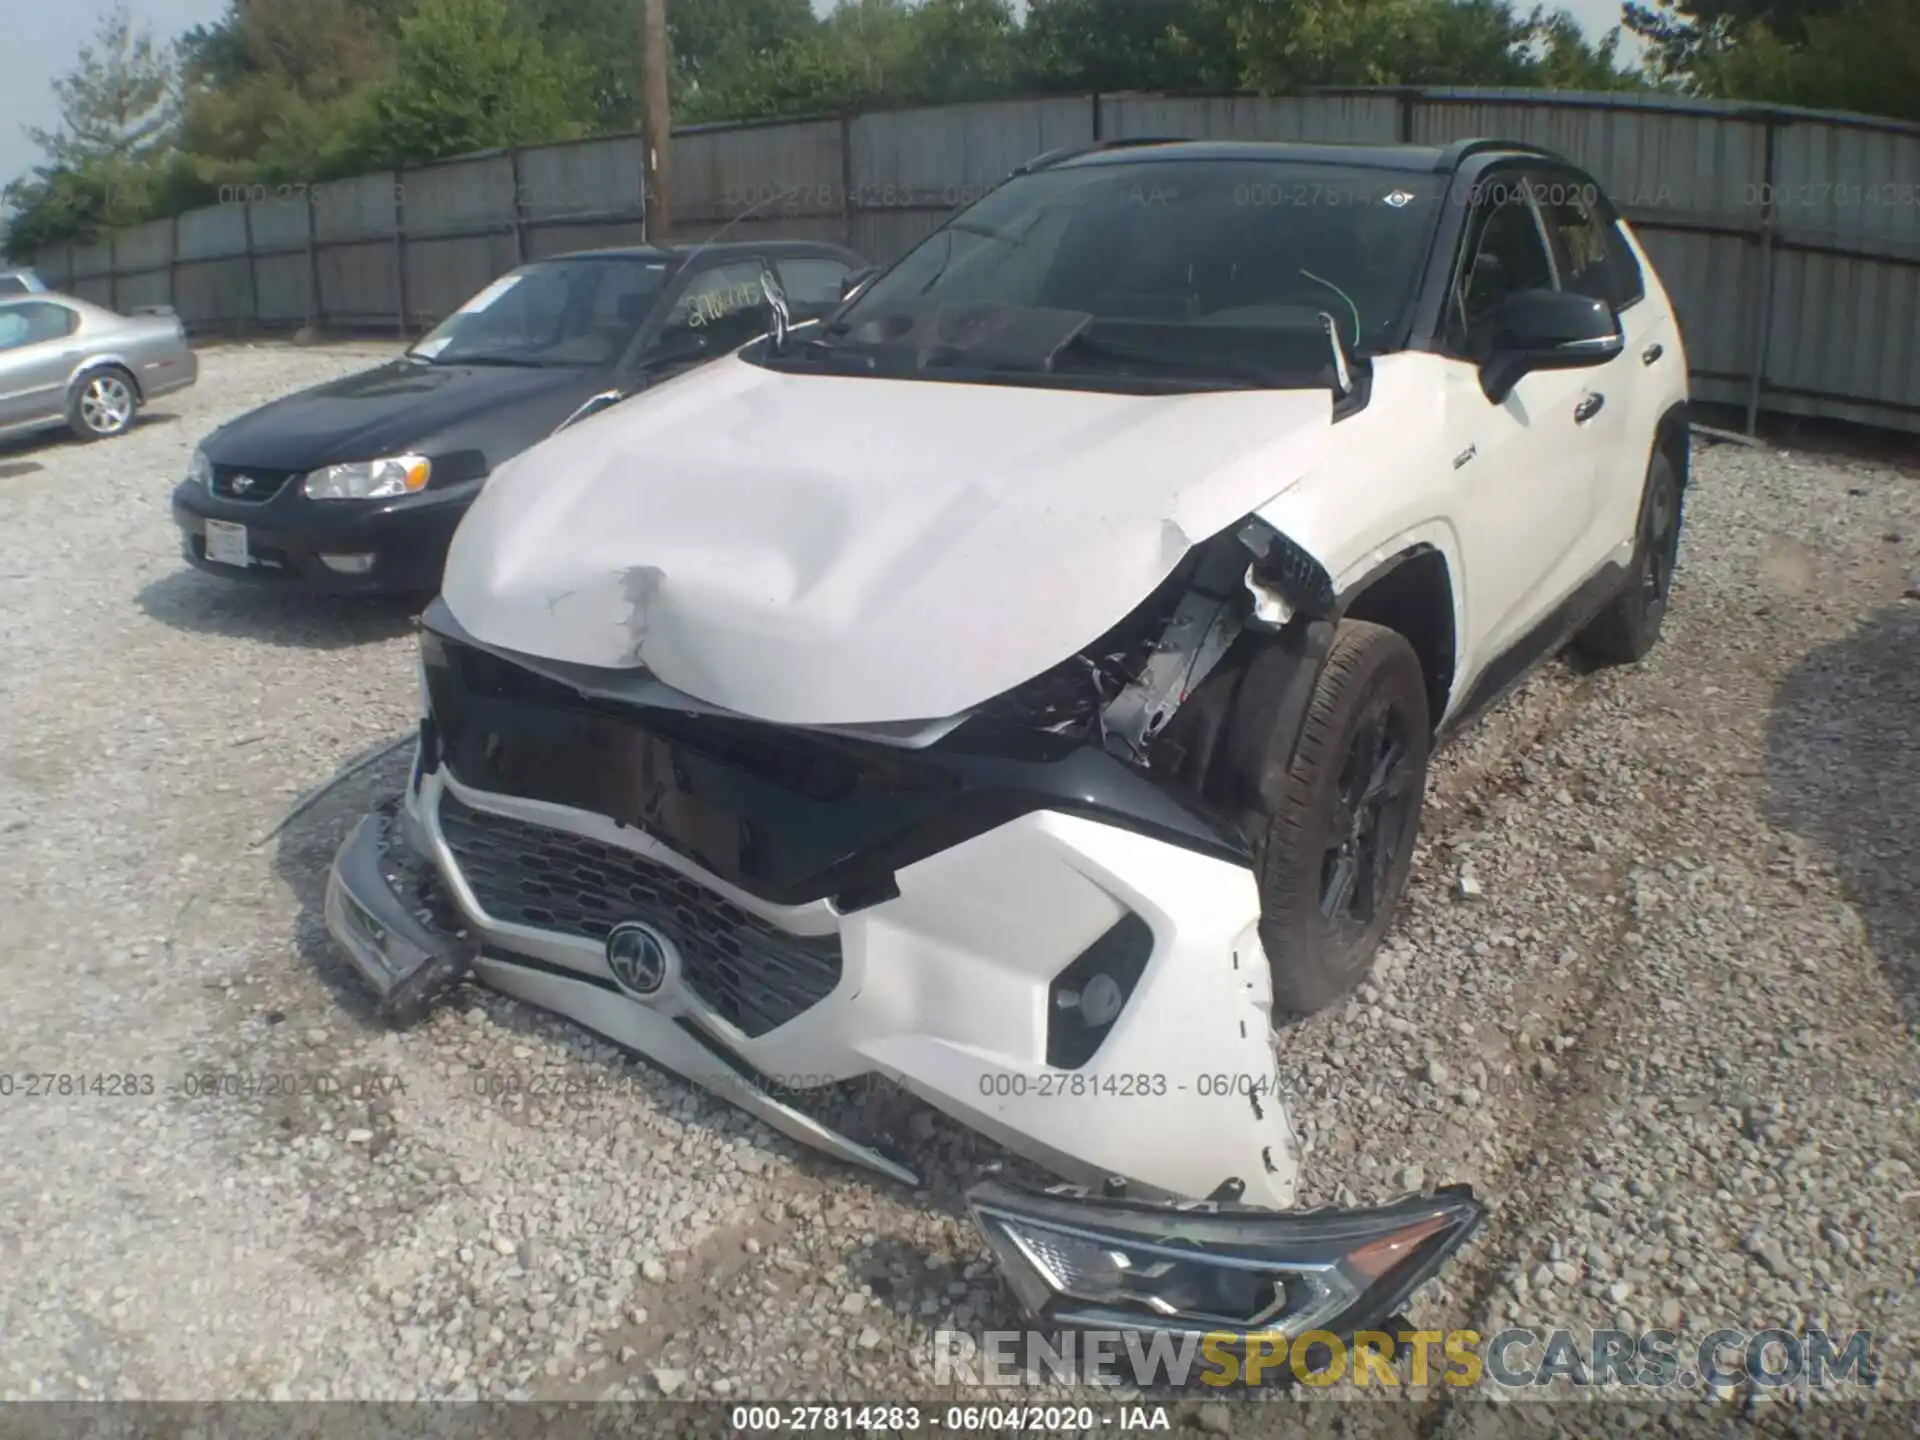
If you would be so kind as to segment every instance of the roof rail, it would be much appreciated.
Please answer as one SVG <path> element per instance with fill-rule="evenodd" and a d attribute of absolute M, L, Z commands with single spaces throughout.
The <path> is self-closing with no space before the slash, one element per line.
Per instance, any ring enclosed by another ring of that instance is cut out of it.
<path fill-rule="evenodd" d="M 1479 153 L 1498 152 L 1534 156 L 1564 162 L 1565 157 L 1547 148 L 1523 142 L 1478 137 L 1458 140 L 1444 147 L 1436 164 L 1436 170 L 1447 172 L 1455 170 L 1469 158 Z"/>
<path fill-rule="evenodd" d="M 1041 154 L 1015 167 L 1008 175 L 1009 179 L 1053 166 L 1076 157 L 1101 151 L 1186 142 L 1192 137 L 1176 136 L 1142 136 L 1098 141 L 1083 145 L 1058 148 Z"/>

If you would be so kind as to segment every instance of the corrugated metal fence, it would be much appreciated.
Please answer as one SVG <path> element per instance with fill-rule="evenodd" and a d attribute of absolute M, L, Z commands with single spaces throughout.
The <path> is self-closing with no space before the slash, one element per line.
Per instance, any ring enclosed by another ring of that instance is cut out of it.
<path fill-rule="evenodd" d="M 1402 89 L 1328 92 L 1285 99 L 1127 95 L 1053 97 L 774 123 L 700 127 L 675 135 L 672 206 L 677 237 L 783 235 L 840 240 L 876 260 L 889 261 L 1024 160 L 1053 148 L 1133 135 L 1429 143 L 1483 135 L 1547 145 L 1591 169 L 1642 235 L 1680 309 L 1699 398 L 1761 411 L 1814 415 L 1920 432 L 1920 126 L 1848 116 L 1656 97 L 1490 90 Z M 48 283 L 116 307 L 171 303 L 196 331 L 293 323 L 420 330 L 521 260 L 588 246 L 636 242 L 642 237 L 641 150 L 634 136 L 515 151 L 319 185 L 236 192 L 220 204 L 36 257 Z"/>

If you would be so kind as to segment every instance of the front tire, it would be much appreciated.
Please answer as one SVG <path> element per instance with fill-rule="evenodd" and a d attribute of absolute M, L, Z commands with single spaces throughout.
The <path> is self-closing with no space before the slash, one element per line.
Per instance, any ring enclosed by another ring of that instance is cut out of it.
<path fill-rule="evenodd" d="M 90 441 L 118 436 L 131 427 L 138 408 L 137 390 L 132 376 L 119 367 L 104 367 L 79 377 L 70 398 L 68 415 L 70 428 L 79 440 Z"/>
<path fill-rule="evenodd" d="M 1682 514 L 1681 493 L 1670 457 L 1658 452 L 1650 462 L 1636 536 L 1632 574 L 1626 587 L 1595 617 L 1576 639 L 1577 649 L 1603 665 L 1631 664 L 1642 660 L 1657 643 L 1667 607 L 1678 548 Z"/>
<path fill-rule="evenodd" d="M 1269 816 L 1258 850 L 1262 943 L 1270 962 L 1275 1016 L 1312 1014 L 1341 998 L 1366 975 L 1407 882 L 1423 796 L 1431 737 L 1425 680 L 1418 657 L 1405 637 L 1385 627 L 1350 620 L 1339 625 L 1316 685 L 1276 808 Z"/>

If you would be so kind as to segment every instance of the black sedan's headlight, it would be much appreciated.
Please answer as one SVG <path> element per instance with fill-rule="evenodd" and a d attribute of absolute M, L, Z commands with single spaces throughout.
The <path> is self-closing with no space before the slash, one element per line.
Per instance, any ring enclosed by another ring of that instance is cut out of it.
<path fill-rule="evenodd" d="M 1278 1211 L 1224 1204 L 1152 1204 L 1057 1192 L 1032 1193 L 992 1182 L 968 1193 L 972 1213 L 1021 1304 L 1035 1319 L 1075 1328 L 1296 1336 L 1320 1330 L 1345 1339 L 1386 1319 L 1476 1230 L 1486 1212 L 1464 1186 L 1375 1208 Z"/>

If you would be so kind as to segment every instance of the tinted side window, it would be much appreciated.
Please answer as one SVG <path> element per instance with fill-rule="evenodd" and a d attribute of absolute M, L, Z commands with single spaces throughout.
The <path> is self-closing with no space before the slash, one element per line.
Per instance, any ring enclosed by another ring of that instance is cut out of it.
<path fill-rule="evenodd" d="M 1570 178 L 1554 178 L 1535 185 L 1535 197 L 1553 242 L 1562 288 L 1622 308 L 1645 293 L 1638 267 L 1620 232 L 1602 208 L 1595 186 Z"/>
<path fill-rule="evenodd" d="M 1489 321 L 1494 310 L 1507 295 L 1530 289 L 1555 289 L 1553 267 L 1531 204 L 1527 180 L 1516 177 L 1496 177 L 1481 185 L 1450 307 L 1449 336 L 1452 347 L 1473 357 L 1484 353 L 1490 341 Z"/>
<path fill-rule="evenodd" d="M 0 274 L 0 294 L 18 294 L 27 293 L 29 288 L 25 281 L 19 276 L 10 274 Z"/>
<path fill-rule="evenodd" d="M 693 278 L 663 322 L 661 341 L 678 353 L 701 353 L 712 355 L 724 354 L 766 333 L 772 323 L 758 260 L 716 266 Z"/>
<path fill-rule="evenodd" d="M 1643 299 L 1646 293 L 1644 276 L 1640 264 L 1617 221 L 1609 219 L 1606 225 L 1606 239 L 1615 288 L 1619 298 L 1615 302 L 1617 308 L 1623 309 Z"/>

